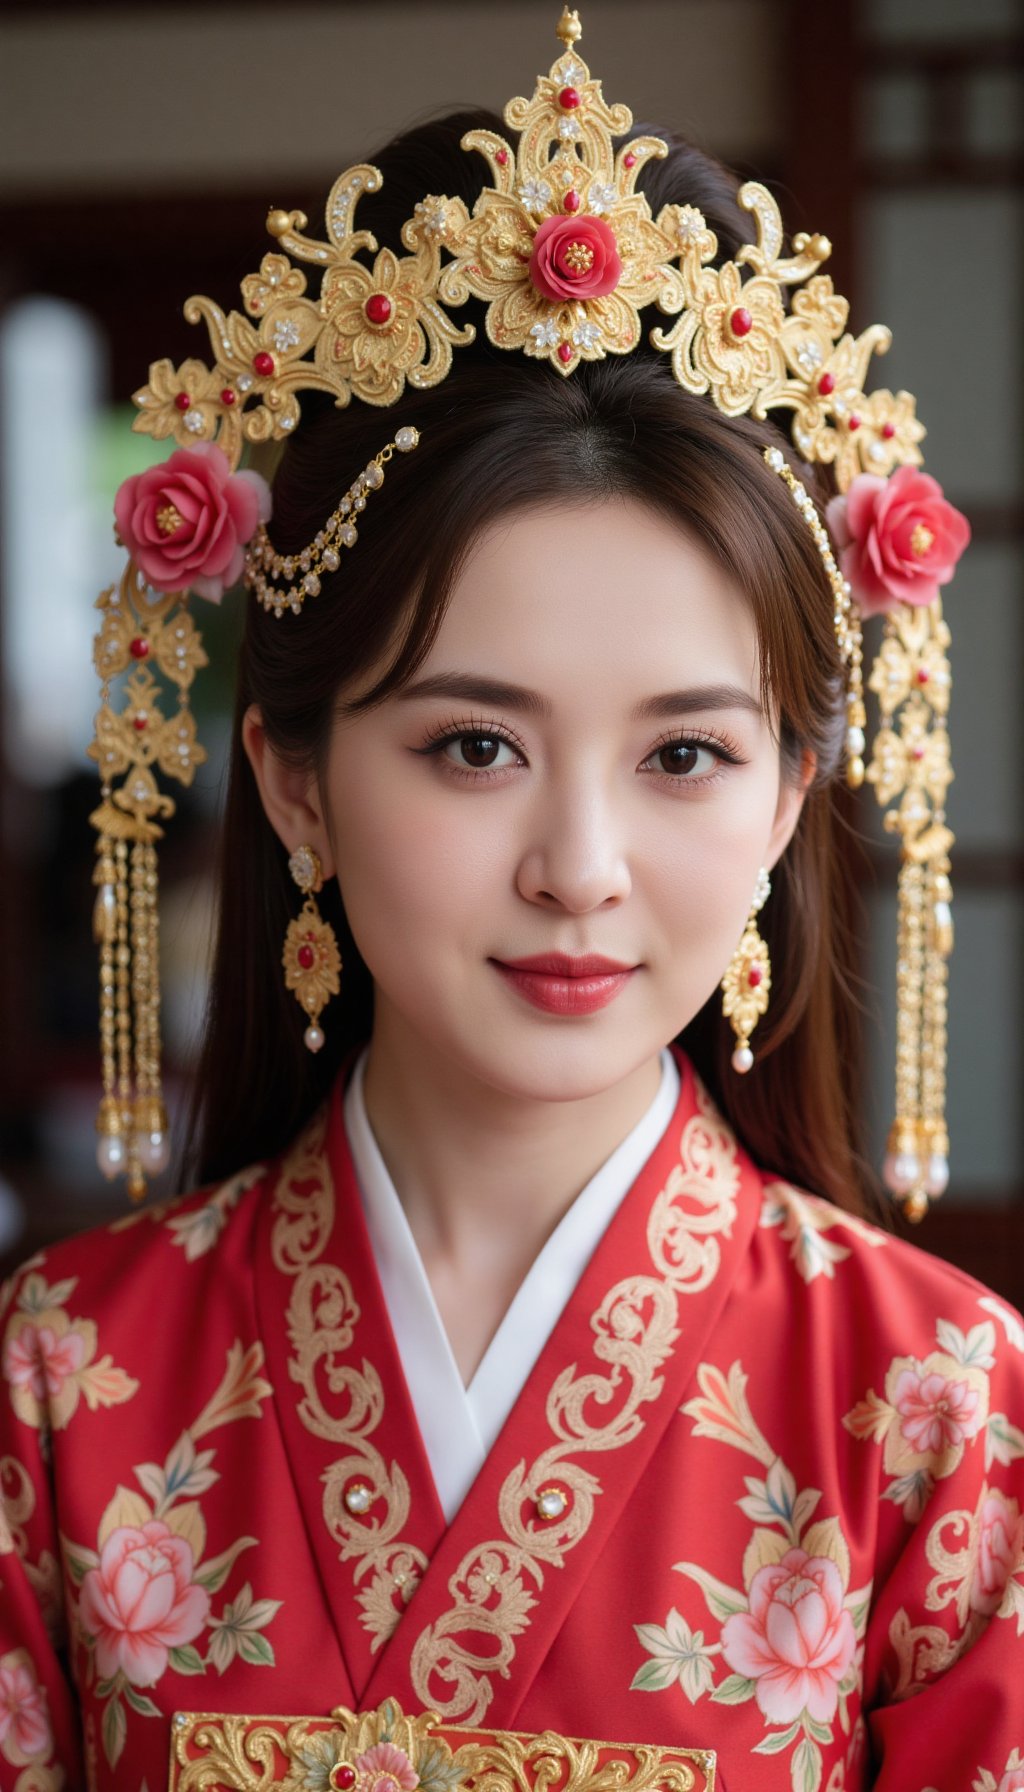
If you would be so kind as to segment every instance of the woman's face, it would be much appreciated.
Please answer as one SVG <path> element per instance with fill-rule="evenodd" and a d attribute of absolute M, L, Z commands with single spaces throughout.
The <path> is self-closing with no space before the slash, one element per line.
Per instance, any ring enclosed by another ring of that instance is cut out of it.
<path fill-rule="evenodd" d="M 718 985 L 749 914 L 759 866 L 772 866 L 795 826 L 803 793 L 780 779 L 780 752 L 760 707 L 758 643 L 750 606 L 722 569 L 680 529 L 636 501 L 621 498 L 506 517 L 481 536 L 460 577 L 435 642 L 410 684 L 367 714 L 335 722 L 326 775 L 324 870 L 337 872 L 351 931 L 375 981 L 375 1029 L 400 1030 L 492 1088 L 528 1099 L 575 1099 L 606 1089 L 649 1060 L 692 1019 Z M 588 1012 L 560 1012 L 536 1005 L 497 965 L 544 953 L 599 954 L 632 968 L 610 1001 Z"/>

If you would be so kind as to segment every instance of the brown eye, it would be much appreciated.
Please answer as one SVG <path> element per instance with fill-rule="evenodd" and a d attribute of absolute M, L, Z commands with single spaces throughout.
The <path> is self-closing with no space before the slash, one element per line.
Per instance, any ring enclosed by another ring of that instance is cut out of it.
<path fill-rule="evenodd" d="M 495 755 L 502 746 L 508 744 L 495 735 L 487 734 L 462 734 L 447 744 L 458 748 L 461 763 L 472 769 L 488 769 L 494 765 Z"/>
<path fill-rule="evenodd" d="M 698 761 L 698 749 L 689 743 L 675 743 L 660 750 L 659 756 L 663 769 L 672 772 L 690 773 Z"/>
<path fill-rule="evenodd" d="M 686 781 L 698 769 L 702 754 L 708 763 L 704 768 L 705 772 L 714 770 L 718 762 L 718 757 L 712 749 L 698 742 L 682 740 L 667 743 L 658 750 L 658 760 L 662 770 L 681 781 Z"/>

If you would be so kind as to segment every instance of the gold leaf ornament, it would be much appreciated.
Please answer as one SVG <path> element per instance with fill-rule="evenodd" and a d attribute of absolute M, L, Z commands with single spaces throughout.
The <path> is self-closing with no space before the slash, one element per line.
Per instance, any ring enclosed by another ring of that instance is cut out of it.
<path fill-rule="evenodd" d="M 749 1046 L 749 1038 L 759 1019 L 767 1011 L 771 985 L 771 977 L 767 951 L 755 923 L 750 921 L 721 983 L 723 995 L 722 1014 L 730 1020 L 737 1037 L 737 1050 Z"/>
<path fill-rule="evenodd" d="M 334 932 L 320 915 L 312 896 L 308 896 L 299 915 L 292 920 L 286 932 L 282 961 L 285 972 L 285 983 L 314 1023 L 331 996 L 339 994 L 341 961 Z"/>

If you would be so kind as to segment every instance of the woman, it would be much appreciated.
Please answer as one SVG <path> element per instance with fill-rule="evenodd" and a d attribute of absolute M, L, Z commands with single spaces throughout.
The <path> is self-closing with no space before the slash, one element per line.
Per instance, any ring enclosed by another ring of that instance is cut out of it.
<path fill-rule="evenodd" d="M 367 404 L 308 400 L 267 496 L 203 453 L 118 496 L 120 532 L 152 586 L 218 595 L 246 538 L 248 603 L 225 830 L 221 925 L 197 1101 L 195 1191 L 28 1263 L 6 1292 L 0 1746 L 5 1787 L 157 1788 L 171 1771 L 197 1786 L 203 1738 L 182 1712 L 379 1713 L 357 1734 L 327 1726 L 265 1759 L 288 1785 L 407 1788 L 458 1783 L 395 1714 L 435 1711 L 447 1727 L 660 1745 L 706 1787 L 953 1789 L 1024 1784 L 1023 1335 L 1018 1317 L 984 1288 L 869 1221 L 847 1098 L 852 969 L 833 819 L 842 746 L 859 759 L 857 667 L 832 549 L 796 474 L 824 500 L 833 486 L 798 458 L 784 429 L 686 387 L 659 344 L 596 358 L 589 339 L 524 334 L 545 367 L 506 354 L 493 316 L 472 342 L 424 299 L 435 379 L 399 380 L 386 331 L 408 298 L 400 264 L 376 262 L 371 291 L 346 262 L 330 292 L 337 343 L 357 302 Z M 494 120 L 473 115 L 412 131 L 378 158 L 384 189 L 365 209 L 379 241 L 421 251 L 436 215 L 468 219 L 485 183 L 458 141 L 477 130 L 500 189 L 509 152 Z M 703 245 L 696 266 L 725 267 L 750 235 L 732 182 L 679 144 L 628 180 Z M 628 291 L 627 221 L 592 185 L 531 229 L 530 296 L 606 265 L 607 293 Z M 207 422 L 252 389 L 222 386 L 241 328 L 205 309 L 228 357 L 210 386 L 161 362 L 140 403 Z M 282 311 L 269 290 L 288 264 L 271 256 L 246 292 L 250 314 L 278 305 L 251 363 L 269 384 L 328 312 Z M 947 574 L 966 533 L 930 486 L 903 575 Z M 552 119 L 600 113 L 570 37 L 539 100 Z M 108 937 L 110 1055 L 128 1016 L 127 896 Z M 159 656 L 168 609 L 135 637 L 115 604 L 101 636 L 138 660 Z M 874 486 L 832 513 L 843 553 L 869 554 L 862 517 Z M 140 843 L 136 973 L 153 877 Z M 616 180 L 648 153 L 633 136 L 617 150 Z M 229 532 L 201 544 L 190 504 Z M 737 304 L 730 327 L 739 342 L 762 315 Z M 267 1783 L 239 1753 L 233 1784 Z M 271 215 L 285 248 L 305 222 Z"/>

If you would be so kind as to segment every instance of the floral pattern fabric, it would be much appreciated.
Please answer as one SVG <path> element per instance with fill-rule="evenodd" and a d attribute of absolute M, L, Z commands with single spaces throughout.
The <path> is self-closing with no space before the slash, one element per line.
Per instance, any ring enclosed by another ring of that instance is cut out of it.
<path fill-rule="evenodd" d="M 397 1698 L 407 1711 L 441 1709 L 447 1722 L 715 1750 L 718 1792 L 1024 1792 L 1024 1328 L 1018 1315 L 972 1279 L 817 1198 L 760 1174 L 741 1149 L 680 1051 L 677 1111 L 597 1248 L 462 1509 L 445 1525 L 383 1304 L 344 1128 L 340 1087 L 280 1161 L 62 1244 L 23 1266 L 0 1300 L 0 1790 L 9 1792 L 156 1792 L 167 1783 L 169 1728 L 175 1710 L 314 1713 Z M 377 1747 L 359 1760 L 361 1792 L 412 1792 L 404 1765 Z"/>

